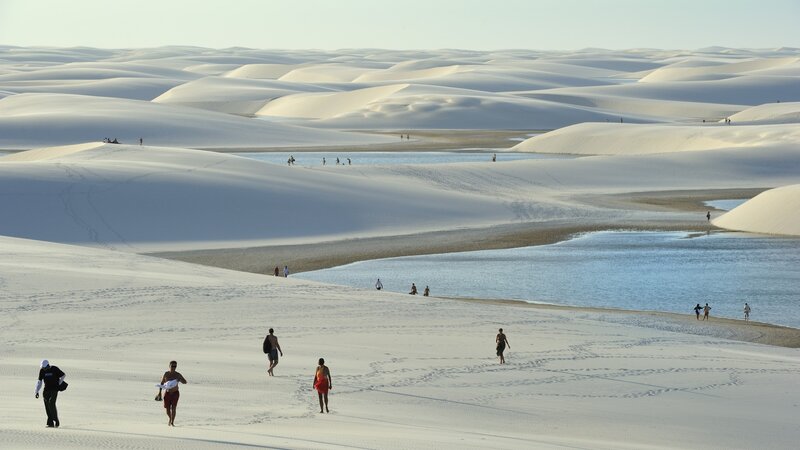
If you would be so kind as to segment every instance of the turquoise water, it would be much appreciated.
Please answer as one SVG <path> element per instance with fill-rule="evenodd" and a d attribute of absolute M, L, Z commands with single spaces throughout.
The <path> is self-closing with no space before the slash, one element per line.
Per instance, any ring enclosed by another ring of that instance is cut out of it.
<path fill-rule="evenodd" d="M 339 158 L 341 164 L 347 165 L 349 157 L 351 165 L 383 165 L 406 164 L 436 164 L 466 162 L 491 162 L 492 156 L 496 153 L 498 162 L 534 159 L 563 159 L 576 158 L 571 155 L 561 155 L 526 153 L 508 153 L 469 149 L 462 149 L 462 151 L 440 152 L 295 152 L 263 152 L 235 153 L 235 155 L 276 164 L 286 165 L 290 156 L 295 157 L 295 164 L 301 166 L 323 166 L 322 159 L 326 158 L 326 165 L 336 165 L 336 159 Z"/>
<path fill-rule="evenodd" d="M 511 299 L 567 305 L 643 310 L 655 310 L 691 314 L 695 303 L 710 303 L 712 316 L 741 318 L 744 301 L 752 305 L 752 320 L 800 328 L 800 239 L 758 236 L 739 233 L 693 234 L 677 232 L 603 232 L 584 235 L 571 240 L 551 245 L 521 248 L 395 258 L 360 262 L 336 268 L 296 274 L 298 278 L 371 289 L 379 276 L 386 290 L 407 293 L 413 281 L 421 292 L 428 285 L 433 296 L 446 296 Z"/>

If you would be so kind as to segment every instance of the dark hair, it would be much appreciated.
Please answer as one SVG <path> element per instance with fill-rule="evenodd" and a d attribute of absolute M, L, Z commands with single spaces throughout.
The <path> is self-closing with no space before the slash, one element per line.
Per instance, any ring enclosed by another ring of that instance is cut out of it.
<path fill-rule="evenodd" d="M 500 327 L 499 332 L 502 333 L 503 331 L 502 327 L 501 329 Z"/>
<path fill-rule="evenodd" d="M 174 361 L 170 361 L 169 365 L 171 366 L 173 365 L 177 366 L 177 362 L 173 360 Z"/>
<path fill-rule="evenodd" d="M 269 331 L 269 333 L 274 333 L 274 329 L 272 328 L 270 328 Z"/>
<path fill-rule="evenodd" d="M 324 358 L 319 358 L 319 365 L 324 365 Z"/>

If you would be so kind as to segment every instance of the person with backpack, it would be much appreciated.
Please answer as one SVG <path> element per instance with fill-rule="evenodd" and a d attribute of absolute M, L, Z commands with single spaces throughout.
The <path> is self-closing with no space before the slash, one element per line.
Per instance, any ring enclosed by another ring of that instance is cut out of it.
<path fill-rule="evenodd" d="M 35 389 L 35 398 L 39 399 L 39 392 L 44 384 L 44 390 L 42 394 L 47 417 L 47 421 L 46 425 L 48 428 L 59 427 L 60 423 L 57 412 L 56 404 L 58 393 L 66 389 L 67 385 L 64 381 L 66 374 L 56 366 L 51 365 L 47 359 L 41 361 L 39 374 Z"/>
<path fill-rule="evenodd" d="M 268 371 L 269 376 L 274 376 L 273 370 L 275 366 L 277 366 L 279 360 L 278 353 L 282 358 L 283 354 L 277 338 L 274 334 L 274 329 L 270 328 L 268 334 L 265 338 L 263 344 L 263 350 L 265 354 L 267 354 L 270 364 Z"/>

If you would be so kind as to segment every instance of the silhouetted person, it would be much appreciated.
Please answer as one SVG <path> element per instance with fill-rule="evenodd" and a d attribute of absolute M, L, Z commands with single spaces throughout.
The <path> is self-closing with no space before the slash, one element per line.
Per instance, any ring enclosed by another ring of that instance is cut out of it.
<path fill-rule="evenodd" d="M 496 337 L 496 349 L 497 355 L 500 359 L 500 364 L 505 364 L 504 353 L 505 348 L 508 347 L 510 350 L 510 345 L 507 340 L 502 328 L 500 328 L 498 333 Z"/>
<path fill-rule="evenodd" d="M 40 366 L 40 370 L 35 390 L 35 398 L 39 399 L 39 392 L 43 384 L 44 388 L 42 395 L 47 417 L 47 421 L 46 426 L 51 428 L 61 426 L 58 417 L 56 404 L 58 393 L 61 389 L 62 384 L 64 383 L 65 373 L 56 366 L 51 366 L 48 360 L 42 360 Z"/>
<path fill-rule="evenodd" d="M 411 289 L 412 290 L 408 293 L 412 295 L 417 295 L 417 288 L 414 283 L 412 283 Z"/>
<path fill-rule="evenodd" d="M 703 309 L 704 314 L 703 317 L 703 321 L 708 320 L 709 316 L 709 313 L 711 309 L 711 307 L 706 303 Z"/>
<path fill-rule="evenodd" d="M 429 288 L 427 285 L 424 290 L 423 295 L 424 296 L 428 297 L 430 292 Z"/>
<path fill-rule="evenodd" d="M 696 314 L 696 319 L 699 320 L 700 320 L 700 312 L 701 312 L 703 308 L 698 303 L 694 309 L 694 310 Z"/>
<path fill-rule="evenodd" d="M 747 304 L 749 303 L 745 303 L 744 308 L 744 317 L 745 321 L 749 321 L 749 316 L 751 311 L 751 307 Z"/>
<path fill-rule="evenodd" d="M 270 327 L 269 334 L 265 337 L 269 345 L 268 360 L 270 361 L 270 365 L 268 369 L 268 374 L 274 377 L 273 368 L 278 365 L 279 360 L 278 353 L 282 358 L 283 354 L 277 338 L 274 334 L 274 329 Z"/>

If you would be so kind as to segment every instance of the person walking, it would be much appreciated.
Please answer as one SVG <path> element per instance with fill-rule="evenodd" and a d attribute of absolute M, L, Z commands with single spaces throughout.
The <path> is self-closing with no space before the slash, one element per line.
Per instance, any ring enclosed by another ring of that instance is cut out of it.
<path fill-rule="evenodd" d="M 376 283 L 375 286 L 377 290 L 381 290 L 383 289 L 383 285 L 379 278 L 378 278 Z"/>
<path fill-rule="evenodd" d="M 273 371 L 274 367 L 278 365 L 279 360 L 278 353 L 282 358 L 283 354 L 278 339 L 274 334 L 274 329 L 270 328 L 266 337 L 264 346 L 265 348 L 265 352 L 267 353 L 270 364 L 268 371 L 269 376 L 274 376 Z"/>
<path fill-rule="evenodd" d="M 178 387 L 178 383 L 187 384 L 186 380 L 180 373 L 176 371 L 177 366 L 177 362 L 173 360 L 169 364 L 169 370 L 162 375 L 161 383 L 155 386 L 159 388 L 155 401 L 162 401 L 162 390 L 164 390 L 163 401 L 165 410 L 169 420 L 167 426 L 174 426 L 177 406 L 180 395 Z"/>
<path fill-rule="evenodd" d="M 328 393 L 332 388 L 332 381 L 329 368 L 325 364 L 324 358 L 319 358 L 318 365 L 314 377 L 313 388 L 317 390 L 319 399 L 320 409 L 320 413 L 326 412 L 329 413 L 328 404 Z M 323 409 L 323 401 L 324 403 L 324 412 Z"/>
<path fill-rule="evenodd" d="M 708 320 L 709 316 L 709 313 L 711 309 L 711 307 L 706 303 L 703 309 L 704 314 L 703 317 L 703 321 Z"/>
<path fill-rule="evenodd" d="M 41 361 L 39 374 L 35 390 L 35 398 L 39 399 L 39 392 L 44 384 L 44 389 L 42 395 L 47 417 L 47 421 L 46 425 L 48 428 L 59 427 L 60 423 L 58 417 L 56 404 L 58 392 L 66 388 L 65 378 L 66 374 L 56 366 L 51 365 L 47 359 Z"/>
<path fill-rule="evenodd" d="M 749 303 L 745 303 L 744 306 L 744 317 L 745 321 L 749 321 L 749 316 L 751 311 L 751 307 L 747 304 Z"/>
<path fill-rule="evenodd" d="M 711 215 L 709 210 L 708 212 L 707 210 L 706 218 L 707 216 L 707 221 L 710 222 Z"/>
<path fill-rule="evenodd" d="M 288 278 L 289 272 L 288 265 L 285 265 L 283 269 L 283 273 L 285 278 Z"/>
<path fill-rule="evenodd" d="M 694 310 L 696 314 L 696 319 L 699 320 L 700 320 L 700 313 L 703 309 L 698 303 L 694 308 Z"/>
<path fill-rule="evenodd" d="M 502 328 L 500 328 L 498 333 L 496 337 L 496 347 L 497 355 L 500 360 L 500 364 L 505 364 L 504 353 L 506 346 L 510 349 L 510 345 L 504 333 Z"/>

